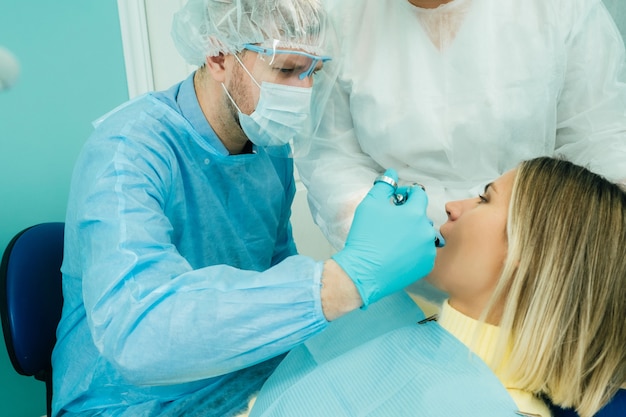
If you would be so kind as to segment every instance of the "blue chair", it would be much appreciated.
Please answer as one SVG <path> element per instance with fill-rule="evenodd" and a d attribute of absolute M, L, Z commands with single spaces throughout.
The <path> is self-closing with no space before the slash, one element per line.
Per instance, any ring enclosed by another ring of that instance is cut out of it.
<path fill-rule="evenodd" d="M 63 253 L 64 223 L 54 222 L 35 225 L 20 231 L 10 242 L 5 249 L 0 266 L 0 313 L 5 341 L 9 357 L 14 368 L 20 375 L 31 376 L 46 383 L 47 414 L 51 416 L 52 380 L 51 353 L 56 341 L 56 330 L 61 314 L 63 300 L 60 269 Z"/>
<path fill-rule="evenodd" d="M 594 417 L 626 417 L 626 389 L 620 389 L 607 405 L 600 410 Z M 555 406 L 551 406 L 553 417 L 580 417 L 573 409 L 565 409 Z"/>

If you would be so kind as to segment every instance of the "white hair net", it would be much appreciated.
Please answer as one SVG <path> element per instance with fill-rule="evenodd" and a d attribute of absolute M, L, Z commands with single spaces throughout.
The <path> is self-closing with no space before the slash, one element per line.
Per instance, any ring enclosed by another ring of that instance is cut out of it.
<path fill-rule="evenodd" d="M 252 43 L 271 48 L 279 47 L 299 49 L 312 54 L 320 55 L 324 53 L 326 15 L 319 0 L 189 0 L 183 8 L 175 14 L 172 29 L 172 37 L 179 52 L 188 63 L 199 66 L 203 65 L 207 56 L 214 56 L 220 53 L 231 54 L 241 51 L 244 44 Z"/>

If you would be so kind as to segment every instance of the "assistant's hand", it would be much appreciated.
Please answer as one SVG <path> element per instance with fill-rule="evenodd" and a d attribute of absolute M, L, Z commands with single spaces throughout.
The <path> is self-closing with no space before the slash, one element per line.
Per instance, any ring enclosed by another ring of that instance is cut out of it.
<path fill-rule="evenodd" d="M 387 295 L 399 290 L 428 274 L 433 268 L 436 250 L 434 244 L 435 230 L 426 215 L 427 197 L 424 191 L 419 186 L 407 188 L 407 201 L 401 205 L 395 205 L 392 201 L 395 188 L 383 182 L 377 182 L 356 209 L 354 219 L 343 250 L 337 253 L 332 257 L 354 282 L 362 298 L 364 307 Z M 397 174 L 391 168 L 383 174 L 397 181 Z"/>

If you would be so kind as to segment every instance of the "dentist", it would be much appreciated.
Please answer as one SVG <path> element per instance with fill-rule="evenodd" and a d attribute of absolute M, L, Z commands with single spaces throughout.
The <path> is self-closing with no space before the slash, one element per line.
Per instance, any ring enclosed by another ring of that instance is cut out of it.
<path fill-rule="evenodd" d="M 388 180 L 376 183 L 359 207 L 344 249 L 325 262 L 298 255 L 291 232 L 290 213 L 295 190 L 291 144 L 303 137 L 310 137 L 335 76 L 332 33 L 319 2 L 312 0 L 190 0 L 174 18 L 172 35 L 185 60 L 201 67 L 188 78 L 165 91 L 150 93 L 124 104 L 100 119 L 76 162 L 67 210 L 64 261 L 62 266 L 64 305 L 53 356 L 54 416 L 172 416 L 176 415 L 231 416 L 245 410 L 249 397 L 257 391 L 288 350 L 324 330 L 332 319 L 366 306 L 428 274 L 435 261 L 435 232 L 426 215 L 427 197 L 420 187 L 409 188 L 405 204 L 393 205 L 395 171 L 386 172 Z"/>

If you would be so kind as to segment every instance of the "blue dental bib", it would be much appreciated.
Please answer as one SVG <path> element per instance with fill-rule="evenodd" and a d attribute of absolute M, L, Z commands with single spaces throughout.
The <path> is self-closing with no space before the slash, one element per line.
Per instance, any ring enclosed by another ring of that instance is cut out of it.
<path fill-rule="evenodd" d="M 403 416 L 407 415 L 437 417 L 464 416 L 518 416 L 516 404 L 491 369 L 462 343 L 434 321 L 423 321 L 424 314 L 403 291 L 386 298 L 364 310 L 356 311 L 334 322 L 322 333 L 292 351 L 265 384 L 249 417 L 291 416 L 325 417 L 352 416 Z"/>

